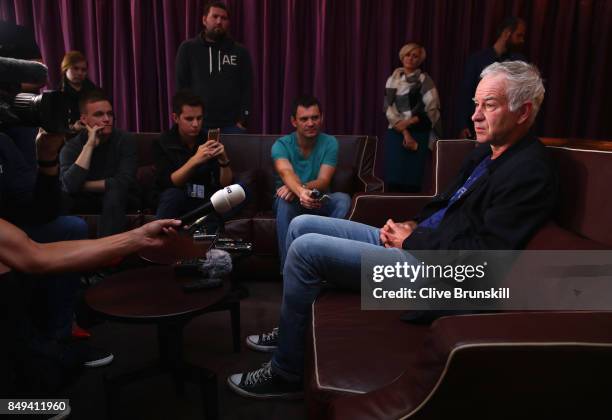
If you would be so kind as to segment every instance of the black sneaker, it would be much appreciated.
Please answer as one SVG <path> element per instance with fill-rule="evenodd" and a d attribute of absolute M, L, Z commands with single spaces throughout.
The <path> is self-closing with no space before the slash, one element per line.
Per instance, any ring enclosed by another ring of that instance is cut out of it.
<path fill-rule="evenodd" d="M 270 362 L 266 362 L 262 368 L 250 372 L 234 374 L 228 377 L 227 382 L 231 389 L 242 396 L 263 399 L 271 399 L 275 398 L 282 399 L 301 399 L 303 396 L 303 384 L 301 380 L 293 382 L 286 380 L 272 370 Z"/>
<path fill-rule="evenodd" d="M 278 346 L 278 328 L 274 328 L 270 333 L 265 333 L 257 335 L 251 335 L 247 336 L 246 341 L 246 345 L 250 348 L 257 351 L 266 352 L 274 352 Z"/>
<path fill-rule="evenodd" d="M 109 351 L 88 345 L 86 356 L 86 358 L 83 364 L 86 367 L 90 367 L 92 368 L 105 366 L 111 363 L 114 359 L 114 355 Z"/>

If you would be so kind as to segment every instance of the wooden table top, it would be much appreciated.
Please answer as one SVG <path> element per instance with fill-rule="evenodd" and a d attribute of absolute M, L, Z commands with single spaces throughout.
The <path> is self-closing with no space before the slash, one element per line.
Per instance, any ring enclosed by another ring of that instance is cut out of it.
<path fill-rule="evenodd" d="M 230 285 L 229 279 L 224 279 L 222 287 L 200 290 L 189 293 L 185 293 L 181 287 L 184 283 L 194 279 L 194 277 L 177 277 L 172 266 L 152 266 L 143 268 L 128 270 L 108 277 L 86 292 L 85 299 L 92 309 L 112 319 L 128 322 L 157 322 L 182 317 L 189 318 L 197 315 L 225 298 L 229 291 Z"/>

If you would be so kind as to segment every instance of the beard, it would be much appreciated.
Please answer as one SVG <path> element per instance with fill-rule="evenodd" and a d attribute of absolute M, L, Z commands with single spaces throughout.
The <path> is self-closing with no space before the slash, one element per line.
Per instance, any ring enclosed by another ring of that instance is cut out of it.
<path fill-rule="evenodd" d="M 223 29 L 219 28 L 215 28 L 210 30 L 208 29 L 205 30 L 205 37 L 215 42 L 218 42 L 222 40 L 226 37 L 226 31 Z"/>

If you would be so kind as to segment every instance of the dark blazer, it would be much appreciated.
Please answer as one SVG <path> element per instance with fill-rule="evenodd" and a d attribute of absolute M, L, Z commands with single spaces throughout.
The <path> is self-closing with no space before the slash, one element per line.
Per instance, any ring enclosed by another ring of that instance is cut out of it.
<path fill-rule="evenodd" d="M 535 137 L 528 135 L 503 153 L 500 157 L 492 161 L 485 172 L 461 198 L 451 205 L 437 229 L 418 228 L 402 243 L 405 250 L 444 250 L 448 249 L 463 250 L 507 250 L 524 248 L 527 242 L 540 226 L 550 217 L 557 198 L 558 183 L 556 168 L 542 143 Z M 459 174 L 447 191 L 435 197 L 423 210 L 415 220 L 421 222 L 440 209 L 445 207 L 455 191 L 462 186 L 473 170 L 483 158 L 490 156 L 491 150 L 487 143 L 479 146 L 468 156 Z"/>

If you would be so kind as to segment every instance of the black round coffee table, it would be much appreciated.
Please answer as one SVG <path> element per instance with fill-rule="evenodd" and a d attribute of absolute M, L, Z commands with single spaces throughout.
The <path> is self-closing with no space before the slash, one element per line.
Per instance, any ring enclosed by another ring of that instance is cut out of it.
<path fill-rule="evenodd" d="M 184 393 L 184 380 L 201 384 L 205 418 L 216 419 L 218 414 L 217 399 L 217 381 L 215 373 L 203 367 L 196 366 L 186 361 L 183 356 L 183 329 L 190 320 L 203 313 L 227 309 L 232 310 L 232 324 L 239 323 L 239 302 L 231 302 L 234 306 L 228 308 L 227 296 L 230 288 L 228 280 L 224 280 L 222 287 L 185 293 L 182 288 L 183 283 L 193 278 L 176 276 L 172 266 L 152 266 L 122 272 L 108 277 L 87 291 L 85 297 L 87 303 L 93 310 L 106 318 L 120 322 L 156 324 L 158 332 L 159 359 L 147 366 L 132 372 L 122 374 L 105 380 L 109 417 L 113 417 L 120 387 L 131 382 L 144 379 L 164 373 L 169 373 L 173 376 L 178 394 Z"/>

